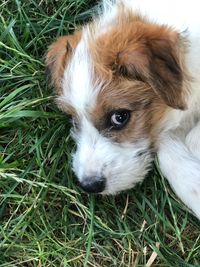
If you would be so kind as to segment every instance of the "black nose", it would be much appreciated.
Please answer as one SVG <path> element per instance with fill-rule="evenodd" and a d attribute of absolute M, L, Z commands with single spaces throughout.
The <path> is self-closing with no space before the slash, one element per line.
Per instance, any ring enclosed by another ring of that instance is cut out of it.
<path fill-rule="evenodd" d="M 104 177 L 85 177 L 80 183 L 80 187 L 85 191 L 88 193 L 98 193 L 102 192 L 105 188 L 106 180 Z"/>

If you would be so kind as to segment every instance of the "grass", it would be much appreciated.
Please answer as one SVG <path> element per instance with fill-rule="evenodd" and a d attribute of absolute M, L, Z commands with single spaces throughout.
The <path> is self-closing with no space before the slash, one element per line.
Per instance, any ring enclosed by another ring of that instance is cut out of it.
<path fill-rule="evenodd" d="M 173 266 L 200 266 L 200 239 L 199 222 L 175 196 L 164 179 L 159 173 L 159 169 L 155 167 L 153 171 L 142 184 L 127 192 L 115 197 L 103 197 L 82 194 L 77 186 L 70 167 L 71 158 L 70 153 L 74 145 L 69 135 L 69 128 L 68 117 L 57 110 L 52 97 L 52 93 L 45 78 L 44 55 L 48 46 L 56 37 L 73 31 L 75 24 L 80 24 L 89 19 L 93 10 L 94 1 L 73 0 L 32 0 L 28 1 L 10 0 L 2 0 L 0 4 L 0 196 L 0 266 L 35 266 L 39 267 L 68 266 L 80 267 L 93 266 L 98 267 L 115 266 L 119 267 L 128 266 Z"/>

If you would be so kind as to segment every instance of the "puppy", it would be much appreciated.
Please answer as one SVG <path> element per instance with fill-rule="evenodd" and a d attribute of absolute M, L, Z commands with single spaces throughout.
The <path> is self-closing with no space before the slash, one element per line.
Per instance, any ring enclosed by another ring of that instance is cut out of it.
<path fill-rule="evenodd" d="M 198 1 L 192 0 L 188 1 L 176 0 L 161 1 L 157 0 L 131 0 L 113 1 L 105 0 L 100 7 L 98 16 L 90 23 L 84 26 L 72 35 L 61 37 L 49 47 L 46 63 L 50 71 L 51 79 L 57 98 L 58 108 L 72 115 L 73 121 L 73 136 L 78 148 L 73 156 L 73 168 L 82 188 L 87 192 L 106 194 L 114 194 L 132 187 L 137 183 L 142 181 L 149 169 L 156 153 L 158 157 L 161 170 L 181 200 L 200 218 L 200 21 Z"/>

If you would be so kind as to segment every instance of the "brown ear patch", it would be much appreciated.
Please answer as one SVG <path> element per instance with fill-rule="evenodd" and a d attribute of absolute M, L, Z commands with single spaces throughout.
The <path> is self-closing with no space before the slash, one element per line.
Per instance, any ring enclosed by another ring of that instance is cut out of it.
<path fill-rule="evenodd" d="M 109 74 L 111 70 L 114 79 L 120 76 L 129 79 L 142 81 L 150 85 L 152 88 L 165 104 L 176 109 L 185 109 L 186 107 L 183 95 L 183 89 L 186 77 L 185 76 L 184 64 L 185 42 L 178 32 L 167 26 L 160 26 L 149 22 L 142 18 L 136 17 L 133 15 L 131 20 L 130 18 L 124 22 L 122 21 L 107 33 L 100 37 L 92 48 L 95 52 L 95 56 L 94 61 L 96 62 L 97 68 L 102 69 L 103 65 Z"/>
<path fill-rule="evenodd" d="M 173 108 L 178 109 L 185 110 L 186 106 L 183 96 L 184 76 L 184 72 L 181 65 L 181 61 L 179 57 L 180 52 L 179 47 L 180 38 L 178 34 L 174 34 L 173 38 L 169 38 L 170 32 L 169 29 L 168 35 L 162 36 L 158 39 L 152 40 L 150 45 L 151 55 L 149 62 L 150 62 L 149 66 L 150 76 L 148 80 L 147 80 L 152 87 L 155 91 L 167 105 Z"/>
<path fill-rule="evenodd" d="M 58 95 L 61 89 L 61 84 L 64 72 L 65 67 L 70 58 L 70 56 L 80 40 L 81 36 L 81 32 L 77 32 L 73 35 L 70 35 L 61 37 L 59 38 L 49 47 L 45 62 L 46 62 L 47 68 L 47 73 L 50 77 L 50 79 Z"/>

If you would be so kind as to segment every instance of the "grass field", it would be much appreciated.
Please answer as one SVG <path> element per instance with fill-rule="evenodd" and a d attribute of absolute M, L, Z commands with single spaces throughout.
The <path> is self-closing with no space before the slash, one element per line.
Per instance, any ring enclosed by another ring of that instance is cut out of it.
<path fill-rule="evenodd" d="M 0 266 L 33 266 L 37 267 L 68 266 L 80 267 L 91 266 L 97 267 L 154 266 L 180 266 L 184 267 L 195 266 L 200 266 L 200 227 L 199 222 L 176 197 L 156 167 L 143 183 L 130 191 L 115 197 L 88 196 L 82 193 L 76 185 L 76 181 L 70 167 L 70 153 L 74 145 L 69 135 L 69 128 L 68 117 L 57 110 L 53 100 L 51 88 L 47 84 L 45 76 L 44 57 L 48 46 L 56 37 L 73 31 L 75 24 L 79 25 L 90 18 L 94 1 L 73 0 L 1 0 L 0 5 L 0 196 Z"/>

